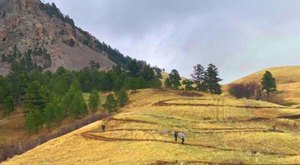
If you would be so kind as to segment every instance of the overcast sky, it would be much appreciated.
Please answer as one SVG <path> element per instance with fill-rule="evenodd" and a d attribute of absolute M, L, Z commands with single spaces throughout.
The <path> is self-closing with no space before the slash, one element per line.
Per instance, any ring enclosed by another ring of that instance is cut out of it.
<path fill-rule="evenodd" d="M 192 66 L 198 64 L 206 66 L 210 63 L 215 64 L 219 69 L 221 78 L 224 78 L 223 84 L 239 78 L 251 73 L 271 66 L 300 65 L 300 0 L 83 0 L 43 0 L 43 2 L 53 2 L 60 8 L 63 13 L 68 15 L 75 20 L 76 25 L 89 32 L 100 40 L 118 49 L 124 54 L 137 59 L 146 61 L 152 65 L 156 65 L 169 71 L 174 68 L 181 74 L 187 77 L 192 73 Z"/>

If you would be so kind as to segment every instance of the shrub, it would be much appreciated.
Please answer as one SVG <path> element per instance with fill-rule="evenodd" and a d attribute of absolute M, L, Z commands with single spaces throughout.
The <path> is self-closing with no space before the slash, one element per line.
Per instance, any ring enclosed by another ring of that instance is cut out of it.
<path fill-rule="evenodd" d="M 261 86 L 254 82 L 250 82 L 252 83 L 242 84 L 231 84 L 229 87 L 229 93 L 237 98 L 257 99 L 261 99 Z"/>

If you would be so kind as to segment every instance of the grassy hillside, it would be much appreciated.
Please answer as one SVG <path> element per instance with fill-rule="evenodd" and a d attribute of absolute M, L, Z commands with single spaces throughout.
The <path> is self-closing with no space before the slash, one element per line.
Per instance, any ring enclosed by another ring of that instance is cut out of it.
<path fill-rule="evenodd" d="M 262 78 L 265 71 L 270 71 L 276 79 L 277 85 L 277 90 L 279 91 L 278 96 L 282 98 L 287 102 L 291 102 L 296 104 L 300 104 L 300 66 L 287 66 L 285 67 L 275 67 L 266 69 L 252 74 L 235 81 L 232 83 L 238 83 L 255 82 L 260 83 Z M 226 86 L 222 89 L 226 90 L 228 86 Z"/>
<path fill-rule="evenodd" d="M 252 74 L 235 81 L 232 83 L 238 83 L 247 82 L 251 81 L 260 82 L 262 77 L 265 72 L 266 71 L 270 71 L 276 79 L 278 84 L 284 84 L 289 83 L 300 82 L 300 66 L 284 66 L 282 67 L 278 67 L 268 68 L 258 72 Z"/>
<path fill-rule="evenodd" d="M 298 119 L 300 115 L 299 109 L 290 109 L 274 104 L 260 101 L 232 99 L 220 96 L 203 95 L 198 93 L 188 93 L 179 91 L 153 90 L 149 89 L 130 95 L 130 104 L 121 110 L 119 114 L 101 121 L 96 122 L 78 130 L 44 144 L 20 156 L 14 157 L 3 165 L 16 164 L 56 164 L 176 164 L 183 162 L 190 164 L 213 163 L 281 164 L 285 163 L 300 163 L 300 138 L 297 133 L 300 129 L 300 123 Z M 173 134 L 174 130 L 186 132 L 186 145 L 174 143 Z M 100 127 L 103 123 L 108 127 L 106 132 L 101 132 Z M 273 125 L 278 126 L 274 132 Z"/>

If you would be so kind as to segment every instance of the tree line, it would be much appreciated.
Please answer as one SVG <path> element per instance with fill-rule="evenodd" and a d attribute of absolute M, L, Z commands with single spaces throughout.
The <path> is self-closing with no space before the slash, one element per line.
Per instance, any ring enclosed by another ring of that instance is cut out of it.
<path fill-rule="evenodd" d="M 177 70 L 173 69 L 169 75 L 165 82 L 165 86 L 168 88 L 178 90 L 181 85 L 185 85 L 185 90 L 192 91 L 190 90 L 195 90 L 205 92 L 212 94 L 220 94 L 222 93 L 221 86 L 219 83 L 223 79 L 219 78 L 219 74 L 218 70 L 216 66 L 212 64 L 209 64 L 206 70 L 205 69 L 201 64 L 197 64 L 194 68 L 193 74 L 191 74 L 191 79 L 184 79 L 181 83 L 181 78 Z"/>
<path fill-rule="evenodd" d="M 53 74 L 49 71 L 43 72 L 39 70 L 29 71 L 24 68 L 24 66 L 16 62 L 12 68 L 11 73 L 4 77 L 0 76 L 0 102 L 2 113 L 5 117 L 14 111 L 16 106 L 23 107 L 25 114 L 25 128 L 30 133 L 35 133 L 45 127 L 51 128 L 57 125 L 67 117 L 70 117 L 75 119 L 84 117 L 86 114 L 96 112 L 101 106 L 108 112 L 113 113 L 117 111 L 119 107 L 125 106 L 128 102 L 127 89 L 134 93 L 137 89 L 148 88 L 157 88 L 161 87 L 160 76 L 161 78 L 160 70 L 154 69 L 150 65 L 134 60 L 124 68 L 116 66 L 110 71 L 104 73 L 92 68 L 86 68 L 80 71 L 69 71 L 61 67 Z M 100 101 L 99 92 L 111 92 L 104 101 L 103 105 Z M 90 93 L 87 104 L 84 98 L 83 93 Z"/>

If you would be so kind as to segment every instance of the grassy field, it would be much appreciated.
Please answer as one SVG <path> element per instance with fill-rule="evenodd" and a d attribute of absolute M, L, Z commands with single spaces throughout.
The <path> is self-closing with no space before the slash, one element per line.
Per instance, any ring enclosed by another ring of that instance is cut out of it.
<path fill-rule="evenodd" d="M 130 104 L 122 109 L 120 113 L 104 120 L 96 122 L 66 135 L 52 140 L 20 156 L 15 157 L 8 161 L 3 163 L 4 165 L 27 164 L 69 164 L 182 164 L 203 164 L 212 163 L 237 164 L 241 163 L 250 164 L 300 164 L 300 137 L 298 133 L 300 129 L 300 109 L 289 108 L 266 102 L 247 100 L 238 100 L 224 97 L 178 91 L 156 90 L 142 90 L 130 95 Z M 186 132 L 186 141 L 185 146 L 174 142 L 173 135 L 174 130 Z M 107 128 L 106 132 L 102 132 L 100 126 L 104 123 Z M 277 129 L 272 129 L 275 124 Z"/>

